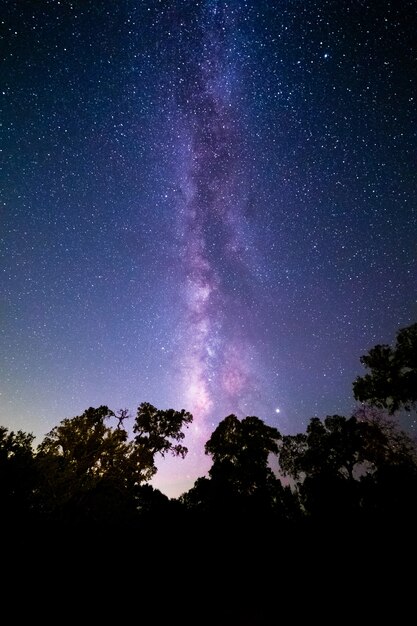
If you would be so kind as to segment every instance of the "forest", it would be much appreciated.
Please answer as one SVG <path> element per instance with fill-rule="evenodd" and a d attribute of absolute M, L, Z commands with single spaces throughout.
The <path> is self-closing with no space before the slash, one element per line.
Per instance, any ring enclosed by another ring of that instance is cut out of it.
<path fill-rule="evenodd" d="M 338 559 L 356 558 L 366 548 L 386 552 L 393 537 L 412 537 L 417 521 L 417 448 L 415 438 L 400 429 L 394 415 L 401 410 L 412 411 L 417 402 L 417 323 L 398 332 L 395 346 L 377 345 L 360 359 L 368 372 L 354 381 L 352 390 L 359 406 L 352 416 L 331 415 L 311 418 L 305 432 L 286 436 L 254 415 L 240 419 L 230 414 L 217 425 L 204 447 L 213 462 L 207 476 L 198 478 L 191 490 L 172 500 L 148 484 L 155 472 L 158 455 L 186 456 L 183 440 L 193 417 L 186 410 L 161 410 L 144 401 L 132 418 L 127 410 L 113 411 L 106 406 L 87 409 L 82 415 L 65 419 L 50 431 L 35 449 L 33 435 L 0 427 L 0 495 L 3 537 L 61 546 L 95 544 L 97 550 L 109 556 L 109 545 L 125 550 L 130 541 L 136 548 L 136 558 L 170 564 L 179 571 L 193 562 L 217 562 L 219 581 L 233 565 L 235 581 L 246 584 L 238 575 L 251 564 L 251 571 L 262 571 L 265 557 L 271 558 L 289 574 L 303 556 L 304 568 L 335 553 Z M 279 472 L 271 470 L 271 458 L 276 460 Z M 305 554 L 315 554 L 310 562 Z"/>

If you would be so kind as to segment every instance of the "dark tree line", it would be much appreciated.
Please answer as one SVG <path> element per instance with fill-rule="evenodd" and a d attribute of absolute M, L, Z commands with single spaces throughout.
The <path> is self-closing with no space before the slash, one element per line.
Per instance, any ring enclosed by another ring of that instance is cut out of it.
<path fill-rule="evenodd" d="M 240 420 L 233 414 L 222 420 L 212 434 L 205 447 L 213 462 L 207 477 L 199 478 L 191 489 L 177 500 L 171 500 L 147 484 L 156 471 L 155 458 L 157 454 L 186 455 L 186 449 L 179 443 L 184 435 L 181 428 L 191 422 L 191 415 L 183 411 L 160 411 L 148 404 L 139 407 L 133 428 L 135 436 L 130 441 L 126 429 L 108 424 L 115 416 L 107 407 L 90 408 L 80 416 L 65 420 L 48 434 L 35 451 L 32 436 L 22 432 L 10 432 L 5 428 L 0 429 L 0 495 L 4 519 L 13 523 L 27 516 L 33 520 L 66 524 L 131 525 L 150 514 L 175 512 L 221 519 L 225 516 L 246 521 L 261 518 L 287 523 L 309 520 L 340 521 L 415 515 L 415 496 L 417 492 L 417 456 L 415 442 L 377 409 L 362 409 L 350 418 L 337 415 L 311 419 L 304 433 L 283 436 L 254 415 Z M 276 456 L 280 474 L 272 472 L 270 459 Z"/>
<path fill-rule="evenodd" d="M 322 623 L 328 609 L 329 622 L 366 615 L 364 601 L 374 619 L 378 601 L 386 619 L 390 598 L 396 621 L 411 580 L 410 601 L 415 597 L 410 565 L 415 561 L 414 537 L 417 520 L 417 460 L 415 443 L 388 414 L 415 405 L 416 326 L 400 331 L 396 347 L 374 347 L 363 361 L 369 372 L 354 382 L 354 391 L 362 406 L 350 417 L 335 415 L 310 420 L 304 432 L 286 436 L 257 417 L 229 415 L 219 423 L 204 447 L 213 462 L 207 476 L 198 478 L 191 490 L 172 500 L 148 484 L 156 470 L 156 460 L 169 454 L 185 457 L 184 430 L 193 419 L 187 411 L 161 410 L 143 402 L 133 417 L 125 409 L 115 413 L 105 406 L 87 409 L 83 414 L 60 422 L 35 449 L 33 435 L 0 427 L 0 532 L 5 598 L 17 616 L 25 603 L 32 614 L 38 605 L 44 620 L 48 608 L 65 618 L 82 619 L 88 606 L 91 616 L 123 620 L 123 605 L 142 622 L 196 624 L 223 626 L 269 626 L 285 619 L 299 619 L 303 609 L 309 622 L 315 614 Z M 38 582 L 40 587 L 33 602 L 27 601 Z M 19 602 L 9 601 L 19 589 Z"/>
<path fill-rule="evenodd" d="M 198 478 L 193 487 L 179 498 L 170 500 L 148 484 L 156 471 L 155 458 L 169 454 L 184 457 L 188 450 L 183 446 L 184 430 L 193 420 L 187 411 L 159 410 L 147 402 L 139 405 L 128 435 L 127 424 L 132 419 L 126 409 L 115 413 L 105 406 L 87 409 L 82 415 L 62 420 L 34 450 L 32 434 L 0 428 L 0 499 L 3 523 L 13 526 L 23 521 L 38 524 L 105 528 L 110 526 L 121 530 L 145 523 L 159 524 L 168 519 L 182 524 L 224 521 L 247 524 L 261 522 L 288 526 L 313 523 L 347 524 L 404 519 L 416 521 L 417 459 L 415 442 L 377 407 L 389 408 L 390 412 L 416 404 L 416 329 L 416 325 L 399 331 L 396 347 L 376 346 L 361 360 L 371 372 L 353 383 L 356 398 L 369 402 L 350 417 L 336 415 L 311 419 L 305 432 L 285 436 L 254 415 L 241 419 L 231 414 L 220 422 L 205 445 L 205 451 L 213 461 L 207 477 Z M 271 459 L 280 471 L 272 471 Z"/>
<path fill-rule="evenodd" d="M 353 388 L 355 399 L 379 407 L 387 409 L 391 415 L 400 409 L 409 410 L 416 407 L 417 403 L 417 323 L 406 328 L 400 329 L 397 334 L 396 343 L 394 347 L 387 345 L 377 345 L 366 354 L 361 357 L 361 362 L 370 371 L 363 377 L 358 377 L 353 384 Z"/>
<path fill-rule="evenodd" d="M 48 433 L 35 452 L 32 446 L 34 436 L 21 432 L 9 432 L 5 427 L 0 430 L 0 497 L 3 504 L 3 521 L 14 523 L 27 515 L 32 522 L 60 523 L 69 525 L 128 523 L 136 519 L 141 510 L 149 508 L 150 493 L 154 492 L 147 483 L 156 472 L 155 458 L 159 454 L 163 456 L 169 453 L 184 458 L 188 449 L 181 443 L 185 436 L 183 430 L 192 420 L 191 414 L 185 411 L 159 410 L 147 402 L 139 406 L 133 425 L 133 438 L 129 438 L 124 422 L 129 416 L 127 411 L 123 410 L 116 414 L 105 406 L 87 409 L 82 415 L 69 419 L 65 419 Z M 163 498 L 159 492 L 155 500 Z"/>

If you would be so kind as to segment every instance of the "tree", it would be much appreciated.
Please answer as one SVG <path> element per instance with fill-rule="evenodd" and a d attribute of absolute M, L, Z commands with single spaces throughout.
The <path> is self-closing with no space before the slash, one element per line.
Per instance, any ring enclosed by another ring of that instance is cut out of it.
<path fill-rule="evenodd" d="M 48 519 L 77 522 L 107 518 L 121 511 L 126 501 L 126 494 L 133 482 L 147 479 L 146 466 L 135 463 L 133 445 L 127 441 L 127 432 L 122 429 L 113 429 L 104 422 L 114 416 L 113 412 L 106 406 L 96 408 L 90 407 L 82 415 L 65 419 L 48 433 L 38 448 L 37 464 L 41 478 L 37 494 L 38 511 Z"/>
<path fill-rule="evenodd" d="M 409 436 L 400 430 L 395 423 L 385 418 L 380 412 L 360 410 L 350 418 L 336 415 L 326 417 L 323 421 L 312 417 L 305 433 L 284 437 L 280 452 L 279 463 L 283 473 L 292 477 L 296 484 L 306 511 L 312 515 L 330 518 L 335 515 L 345 519 L 370 503 L 377 489 L 381 492 L 383 483 L 388 485 L 388 476 L 392 487 L 394 478 L 407 475 L 410 483 L 413 482 L 417 467 L 416 446 Z M 379 497 L 379 503 L 384 499 Z"/>
<path fill-rule="evenodd" d="M 360 442 L 361 440 L 356 418 L 345 419 L 342 415 L 327 416 L 323 421 L 316 417 L 311 419 L 305 434 L 298 434 L 294 436 L 285 436 L 280 451 L 280 466 L 283 473 L 297 480 L 302 476 L 310 476 L 328 474 L 337 475 L 342 478 L 352 480 L 356 465 L 363 461 Z"/>
<path fill-rule="evenodd" d="M 371 372 L 362 377 L 357 377 L 353 384 L 354 399 L 379 407 L 385 408 L 392 414 L 402 408 L 409 410 L 417 405 L 417 323 L 398 331 L 395 347 L 391 347 L 387 345 L 377 345 L 360 358 L 361 362 Z"/>
<path fill-rule="evenodd" d="M 312 417 L 305 433 L 284 437 L 280 451 L 279 464 L 283 474 L 291 476 L 297 486 L 302 503 L 309 514 L 329 517 L 335 514 L 346 513 L 354 508 L 357 501 L 357 486 L 354 476 L 355 470 L 362 461 L 360 437 L 357 427 L 357 421 L 354 417 L 348 420 L 341 415 L 326 416 L 324 421 Z"/>
<path fill-rule="evenodd" d="M 125 409 L 117 416 L 106 406 L 88 409 L 80 416 L 64 420 L 48 434 L 38 448 L 37 461 L 42 480 L 38 493 L 38 503 L 43 514 L 54 518 L 82 520 L 87 518 L 92 520 L 105 519 L 109 521 L 132 516 L 136 508 L 136 498 L 139 486 L 152 478 L 156 471 L 155 456 L 159 453 L 163 455 L 168 451 L 185 456 L 187 450 L 182 446 L 173 444 L 170 439 L 181 440 L 184 436 L 180 428 L 192 420 L 192 416 L 184 411 L 178 412 L 173 410 L 161 411 L 144 402 L 139 408 L 133 429 L 137 436 L 129 441 L 127 432 L 121 425 L 128 415 Z M 115 429 L 105 422 L 115 417 L 119 420 Z"/>
<path fill-rule="evenodd" d="M 220 514 L 222 520 L 225 514 L 239 517 L 240 522 L 245 518 L 259 521 L 272 512 L 282 520 L 291 517 L 296 507 L 290 488 L 284 488 L 270 467 L 269 462 L 270 454 L 278 454 L 278 443 L 281 437 L 277 429 L 267 425 L 257 417 L 249 416 L 241 420 L 232 414 L 221 421 L 205 445 L 205 451 L 213 458 L 213 464 L 209 471 L 209 477 L 199 478 L 191 489 L 181 497 L 181 501 L 187 508 L 204 513 Z"/>
<path fill-rule="evenodd" d="M 32 493 L 35 485 L 36 475 L 34 464 L 34 451 L 32 447 L 34 436 L 23 431 L 11 432 L 5 427 L 0 427 L 0 505 L 2 521 L 15 522 L 31 513 Z"/>
<path fill-rule="evenodd" d="M 417 450 L 416 441 L 398 427 L 397 423 L 387 418 L 383 412 L 373 407 L 366 406 L 356 410 L 355 415 L 366 429 L 366 438 L 364 442 L 368 464 L 368 472 L 362 477 L 363 497 L 363 507 L 368 514 L 379 517 L 383 516 L 389 523 L 399 519 L 404 531 L 405 522 L 412 526 L 417 520 L 417 501 L 415 495 L 417 491 Z"/>
<path fill-rule="evenodd" d="M 409 434 L 400 429 L 398 424 L 393 419 L 389 419 L 383 411 L 374 407 L 366 405 L 357 409 L 354 414 L 360 428 L 362 428 L 362 445 L 364 450 L 363 455 L 372 465 L 374 470 L 378 471 L 389 466 L 415 466 L 417 463 L 417 452 L 416 443 Z"/>
<path fill-rule="evenodd" d="M 217 427 L 205 445 L 205 451 L 213 458 L 213 464 L 209 472 L 210 478 L 227 482 L 237 494 L 249 496 L 266 487 L 268 483 L 276 479 L 268 464 L 269 454 L 278 454 L 278 442 L 281 436 L 278 430 L 267 425 L 257 417 L 253 416 L 246 417 L 241 421 L 234 415 L 229 415 Z"/>
<path fill-rule="evenodd" d="M 185 435 L 182 431 L 183 426 L 187 427 L 192 422 L 193 418 L 191 414 L 185 410 L 177 411 L 172 409 L 164 410 L 159 410 L 149 403 L 142 403 L 138 408 L 133 430 L 136 435 L 134 440 L 137 448 L 141 450 L 146 457 L 146 454 L 155 474 L 156 470 L 154 460 L 156 454 L 160 454 L 164 457 L 169 452 L 176 456 L 180 456 L 184 458 L 188 452 L 187 448 L 179 443 L 184 439 Z"/>

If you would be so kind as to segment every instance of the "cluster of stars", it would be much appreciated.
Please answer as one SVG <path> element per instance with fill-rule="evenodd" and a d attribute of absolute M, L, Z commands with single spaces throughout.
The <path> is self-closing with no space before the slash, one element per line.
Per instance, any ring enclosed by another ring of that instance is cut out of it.
<path fill-rule="evenodd" d="M 263 1 L 237 1 L 87 3 L 50 0 L 40 3 L 6 3 L 2 18 L 5 37 L 2 53 L 2 155 L 4 160 L 2 209 L 3 359 L 0 423 L 43 435 L 62 418 L 80 413 L 88 406 L 106 403 L 114 409 L 147 401 L 157 406 L 192 409 L 196 415 L 194 438 L 200 445 L 217 422 L 230 412 L 257 415 L 286 432 L 298 431 L 313 414 L 346 413 L 353 409 L 352 381 L 362 370 L 358 358 L 376 343 L 391 343 L 397 330 L 415 321 L 415 234 L 416 230 L 415 137 L 415 8 L 411 2 Z M 186 470 L 169 468 L 172 483 L 182 471 L 192 477 L 198 455 L 195 447 Z"/>

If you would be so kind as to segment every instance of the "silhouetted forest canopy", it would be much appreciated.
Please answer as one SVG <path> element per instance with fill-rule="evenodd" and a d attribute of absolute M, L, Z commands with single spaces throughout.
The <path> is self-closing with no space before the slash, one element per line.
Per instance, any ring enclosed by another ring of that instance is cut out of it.
<path fill-rule="evenodd" d="M 130 597 L 140 596 L 140 616 L 162 623 L 172 619 L 179 603 L 186 593 L 188 612 L 182 608 L 181 623 L 205 624 L 251 626 L 277 623 L 278 598 L 297 592 L 319 598 L 324 587 L 332 589 L 332 600 L 346 603 L 346 593 L 361 575 L 382 586 L 392 574 L 405 585 L 404 565 L 410 558 L 417 518 L 417 444 L 410 435 L 401 430 L 391 414 L 400 408 L 416 406 L 417 324 L 399 331 L 395 347 L 377 346 L 361 359 L 370 372 L 354 382 L 354 395 L 363 402 L 352 416 L 331 415 L 311 418 L 304 432 L 286 436 L 256 416 L 238 417 L 230 414 L 220 421 L 204 446 L 212 462 L 208 475 L 197 479 L 192 488 L 177 498 L 170 498 L 150 485 L 159 455 L 185 457 L 184 435 L 193 418 L 186 410 L 162 410 L 143 402 L 133 418 L 126 409 L 115 412 L 104 406 L 89 408 L 81 415 L 61 421 L 35 448 L 33 435 L 0 427 L 0 489 L 2 554 L 12 557 L 2 563 L 8 573 L 17 568 L 20 580 L 23 572 L 32 586 L 41 571 L 63 606 L 68 607 L 68 590 L 77 580 L 78 592 L 71 595 L 76 607 L 84 597 L 95 611 L 108 606 L 107 590 L 129 589 Z M 96 584 L 99 596 L 90 593 Z"/>
<path fill-rule="evenodd" d="M 138 524 L 157 524 L 161 521 L 191 519 L 196 523 L 231 520 L 235 523 L 256 523 L 285 525 L 376 523 L 399 520 L 416 521 L 417 465 L 417 444 L 382 408 L 391 412 L 415 406 L 417 385 L 417 323 L 398 332 L 396 346 L 376 346 L 360 359 L 371 372 L 353 382 L 354 396 L 363 403 L 352 416 L 329 415 L 321 419 L 313 416 L 304 432 L 286 436 L 254 415 L 240 419 L 230 414 L 220 422 L 205 445 L 205 453 L 211 457 L 212 464 L 207 476 L 198 478 L 192 488 L 178 498 L 169 498 L 148 483 L 157 470 L 155 462 L 159 454 L 185 457 L 184 431 L 194 418 L 186 410 L 160 410 L 145 401 L 138 408 L 129 434 L 125 423 L 132 419 L 126 409 L 114 412 L 106 406 L 90 407 L 81 415 L 63 421 L 49 432 L 35 450 L 31 434 L 0 427 L 0 493 L 3 523 L 12 527 L 22 522 L 80 528 L 86 525 L 98 528 L 133 528 Z M 271 459 L 275 459 L 278 472 L 271 471 Z"/>

